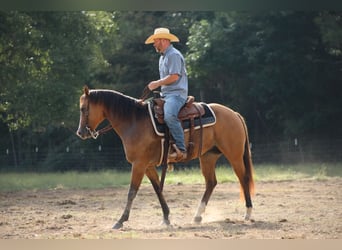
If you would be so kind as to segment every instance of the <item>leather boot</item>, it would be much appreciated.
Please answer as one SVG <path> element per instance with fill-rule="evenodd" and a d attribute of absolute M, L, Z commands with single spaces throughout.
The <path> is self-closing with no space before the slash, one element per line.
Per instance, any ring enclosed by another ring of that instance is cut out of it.
<path fill-rule="evenodd" d="M 187 153 L 188 152 L 179 150 L 175 144 L 172 145 L 174 149 L 175 150 L 171 153 L 169 153 L 168 158 L 168 163 L 172 163 L 176 162 L 185 161 L 187 158 Z"/>

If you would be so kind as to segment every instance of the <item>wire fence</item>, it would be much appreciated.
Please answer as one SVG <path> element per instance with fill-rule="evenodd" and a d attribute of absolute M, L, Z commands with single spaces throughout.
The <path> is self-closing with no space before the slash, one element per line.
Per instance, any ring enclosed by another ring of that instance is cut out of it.
<path fill-rule="evenodd" d="M 0 171 L 35 171 L 39 172 L 50 171 L 67 171 L 71 170 L 80 171 L 90 171 L 102 169 L 113 169 L 126 171 L 130 171 L 130 165 L 126 160 L 122 144 L 115 147 L 104 146 L 100 144 L 89 147 L 83 147 L 78 144 L 78 146 L 61 146 L 47 150 L 37 147 L 21 152 L 21 159 L 19 162 L 18 158 L 10 148 L 2 149 L 0 153 Z M 335 163 L 342 162 L 342 155 L 340 151 L 342 147 L 342 139 L 326 140 L 302 140 L 295 138 L 269 143 L 255 143 L 251 142 L 252 159 L 254 164 L 265 164 L 269 163 L 282 165 L 283 164 L 293 164 L 317 162 Z M 179 168 L 199 167 L 198 159 L 185 163 L 177 164 Z M 218 160 L 218 164 L 229 164 L 223 156 Z"/>
<path fill-rule="evenodd" d="M 260 144 L 253 144 L 251 145 L 253 156 L 253 161 L 256 163 L 267 163 L 290 164 L 303 163 L 320 162 L 325 163 L 323 162 L 333 163 L 342 162 L 342 155 L 340 151 L 342 147 L 342 139 L 326 140 L 315 140 L 305 139 L 301 140 L 297 138 L 287 140 L 270 143 Z"/>

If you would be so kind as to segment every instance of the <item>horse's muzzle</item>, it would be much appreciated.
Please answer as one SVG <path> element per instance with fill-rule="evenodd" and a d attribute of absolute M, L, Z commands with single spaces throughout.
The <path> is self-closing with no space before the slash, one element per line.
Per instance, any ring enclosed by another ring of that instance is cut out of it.
<path fill-rule="evenodd" d="M 90 138 L 91 138 L 91 136 L 89 132 L 86 128 L 78 128 L 77 133 L 76 131 L 76 135 L 80 137 L 80 138 L 84 140 Z"/>

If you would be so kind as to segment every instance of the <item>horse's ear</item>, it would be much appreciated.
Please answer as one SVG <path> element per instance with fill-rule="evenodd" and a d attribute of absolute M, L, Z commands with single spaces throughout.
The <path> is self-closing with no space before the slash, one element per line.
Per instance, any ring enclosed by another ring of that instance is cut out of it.
<path fill-rule="evenodd" d="M 89 94 L 89 89 L 87 85 L 85 85 L 83 89 L 84 90 L 84 94 L 88 96 Z"/>

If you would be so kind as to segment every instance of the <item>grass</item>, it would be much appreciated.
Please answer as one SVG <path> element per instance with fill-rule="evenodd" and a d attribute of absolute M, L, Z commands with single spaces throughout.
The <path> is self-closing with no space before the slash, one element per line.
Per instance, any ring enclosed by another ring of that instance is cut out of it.
<path fill-rule="evenodd" d="M 14 191 L 19 190 L 42 189 L 94 189 L 118 186 L 124 186 L 128 184 L 130 180 L 130 173 L 106 170 L 107 171 L 89 172 L 74 172 L 76 171 L 61 173 L 0 173 L 0 191 Z"/>
<path fill-rule="evenodd" d="M 101 188 L 127 186 L 130 181 L 130 172 L 123 172 L 111 170 L 93 172 L 78 172 L 54 173 L 0 173 L 0 191 L 36 190 L 41 189 L 97 189 Z M 332 177 L 342 177 L 342 164 L 320 164 L 283 165 L 255 165 L 255 181 L 280 181 L 300 179 L 308 179 L 323 180 Z M 175 166 L 175 171 L 166 174 L 166 184 L 204 184 L 204 179 L 198 168 L 182 170 L 177 170 L 177 166 Z M 219 183 L 230 182 L 237 182 L 237 178 L 230 166 L 218 166 L 216 170 L 216 175 Z M 148 179 L 145 177 L 142 183 L 149 183 Z"/>
<path fill-rule="evenodd" d="M 255 171 L 256 181 L 279 181 L 301 179 L 309 179 L 324 180 L 330 177 L 342 177 L 342 163 L 335 164 L 313 163 L 311 164 L 306 164 L 284 165 L 264 165 L 255 167 Z"/>

